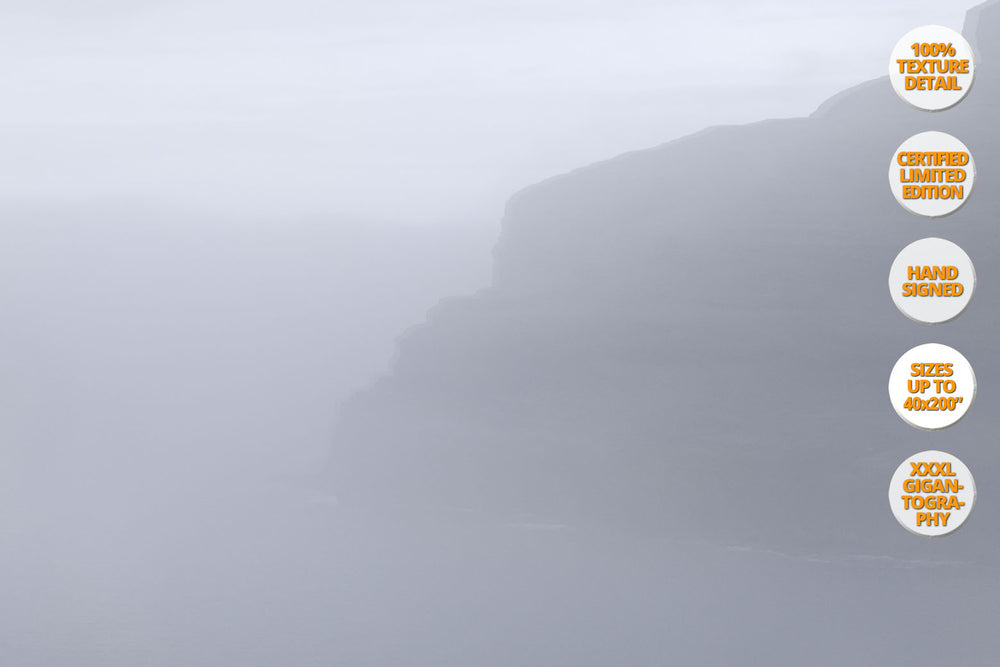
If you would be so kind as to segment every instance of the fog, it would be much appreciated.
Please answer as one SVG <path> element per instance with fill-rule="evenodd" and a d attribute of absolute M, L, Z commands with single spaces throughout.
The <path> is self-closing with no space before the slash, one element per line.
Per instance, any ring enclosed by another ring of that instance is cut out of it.
<path fill-rule="evenodd" d="M 957 2 L 840 2 L 814 8 L 791 2 L 703 3 L 592 0 L 395 2 L 229 1 L 59 2 L 6 3 L 0 30 L 0 73 L 6 93 L 0 111 L 0 170 L 5 198 L 145 198 L 223 214 L 268 212 L 278 218 L 312 213 L 413 224 L 496 224 L 511 193 L 540 179 L 630 150 L 646 148 L 710 125 L 805 115 L 842 88 L 884 74 L 889 50 L 906 29 L 926 22 L 961 27 L 967 5 Z"/>
<path fill-rule="evenodd" d="M 592 200 L 547 184 L 524 216 L 512 194 L 543 179 L 716 125 L 808 115 L 830 95 L 884 73 L 888 51 L 899 35 L 924 22 L 961 27 L 967 6 L 956 2 L 841 3 L 818 9 L 793 3 L 514 2 L 44 2 L 0 4 L 0 140 L 0 444 L 1 649 L 5 665 L 391 665 L 838 664 L 955 659 L 982 661 L 994 648 L 994 534 L 912 550 L 883 503 L 868 511 L 886 521 L 820 549 L 794 516 L 784 530 L 752 540 L 723 521 L 677 522 L 674 504 L 647 508 L 660 527 L 624 522 L 566 499 L 593 480 L 583 468 L 560 468 L 563 514 L 531 495 L 551 460 L 508 477 L 519 446 L 527 442 L 617 442 L 610 417 L 606 433 L 582 416 L 553 368 L 589 368 L 592 334 L 609 321 L 621 344 L 674 302 L 590 312 L 591 297 L 604 288 L 575 282 L 596 266 L 627 277 L 637 270 L 623 244 L 575 224 L 659 219 L 659 200 Z M 511 447 L 492 477 L 518 511 L 486 511 L 462 500 L 434 513 L 388 510 L 368 498 L 403 498 L 414 507 L 464 485 L 497 460 L 450 459 L 441 432 Z M 702 432 L 643 419 L 644 403 L 605 394 L 595 407 L 638 416 L 628 437 L 648 431 L 672 447 L 737 435 L 767 451 L 771 430 L 707 416 Z M 944 605 L 967 610 L 940 620 L 953 644 L 916 646 L 908 624 L 876 622 L 924 604 L 922 582 L 939 584 Z M 709 334 L 680 367 L 708 393 L 714 355 L 731 341 Z M 633 358 L 598 377 L 662 396 L 648 366 Z M 596 192 L 652 174 L 640 159 L 582 179 Z M 707 228 L 694 259 L 759 246 Z M 444 478 L 437 488 L 414 486 L 393 467 L 429 461 Z M 871 453 L 862 477 L 885 480 L 906 447 Z M 711 306 L 671 330 L 695 340 L 715 315 Z M 790 246 L 772 246 L 773 264 L 803 271 Z M 963 443 L 984 440 L 990 423 L 971 419 Z M 758 319 L 720 320 L 754 340 Z M 890 235 L 865 255 L 881 277 L 880 250 L 897 245 Z M 677 261 L 689 248 L 679 230 L 666 258 Z M 895 345 L 884 338 L 870 343 L 889 364 Z M 880 100 L 862 120 L 848 119 L 860 132 L 885 106 Z M 819 413 L 795 422 L 804 431 L 830 420 Z M 510 387 L 527 412 L 505 411 Z M 985 329 L 956 329 L 972 346 Z M 796 300 L 778 318 L 811 312 Z M 750 356 L 771 353 L 766 343 L 748 343 Z M 551 358 L 548 339 L 567 340 Z M 390 474 L 368 476 L 371 460 Z M 889 545 L 865 540 L 885 530 Z"/>

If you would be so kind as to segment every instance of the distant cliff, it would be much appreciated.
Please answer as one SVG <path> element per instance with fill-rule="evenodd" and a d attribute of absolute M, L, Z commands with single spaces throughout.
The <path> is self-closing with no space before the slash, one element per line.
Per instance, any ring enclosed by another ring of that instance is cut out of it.
<path fill-rule="evenodd" d="M 513 196 L 506 209 L 491 287 L 472 297 L 442 301 L 427 324 L 402 338 L 392 375 L 345 405 L 330 466 L 333 484 L 346 506 L 463 508 L 503 517 L 526 514 L 566 521 L 716 539 L 760 541 L 800 548 L 912 549 L 912 537 L 896 525 L 885 500 L 889 476 L 902 459 L 926 448 L 946 449 L 966 461 L 978 480 L 985 507 L 1000 485 L 1000 271 L 1000 72 L 1000 6 L 991 1 L 970 11 L 965 31 L 980 55 L 974 89 L 958 106 L 940 113 L 916 112 L 897 98 L 885 77 L 829 99 L 811 117 L 714 128 L 647 150 L 628 154 L 547 180 Z M 891 366 L 910 346 L 930 341 L 953 345 L 971 360 L 980 382 L 979 399 L 964 421 L 942 432 L 920 432 L 904 424 L 890 407 L 885 388 Z M 930 234 L 949 238 L 971 254 L 981 285 L 967 312 L 951 323 L 929 328 L 908 320 L 894 308 L 885 284 L 890 264 L 901 247 Z M 932 129 L 952 133 L 970 147 L 980 172 L 969 203 L 953 215 L 933 222 L 907 213 L 894 201 L 886 178 L 894 148 L 914 133 Z M 975 515 L 948 549 L 997 549 L 996 521 Z M 943 541 L 924 540 L 920 548 L 932 551 Z"/>

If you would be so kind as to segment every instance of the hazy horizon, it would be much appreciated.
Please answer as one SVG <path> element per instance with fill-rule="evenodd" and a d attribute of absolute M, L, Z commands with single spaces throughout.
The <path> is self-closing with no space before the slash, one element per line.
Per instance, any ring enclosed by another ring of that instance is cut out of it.
<path fill-rule="evenodd" d="M 961 29 L 967 2 L 842 2 L 819 7 L 790 2 L 690 4 L 608 0 L 495 3 L 446 0 L 417 4 L 391 1 L 329 4 L 313 0 L 285 2 L 98 2 L 85 4 L 52 1 L 6 6 L 0 32 L 0 70 L 8 95 L 0 114 L 2 199 L 141 199 L 181 209 L 221 214 L 324 215 L 337 219 L 415 224 L 495 224 L 509 195 L 536 181 L 628 151 L 650 147 L 709 126 L 806 115 L 842 88 L 883 75 L 893 42 L 913 26 L 935 22 Z"/>

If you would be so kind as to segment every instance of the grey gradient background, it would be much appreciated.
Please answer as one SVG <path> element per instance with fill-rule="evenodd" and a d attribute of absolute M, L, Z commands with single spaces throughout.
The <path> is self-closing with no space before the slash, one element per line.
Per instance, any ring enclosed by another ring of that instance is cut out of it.
<path fill-rule="evenodd" d="M 993 480 L 1000 474 L 995 379 L 1000 308 L 996 279 L 1000 94 L 1000 6 L 916 1 L 877 4 L 577 2 L 70 2 L 0 3 L 0 225 L 0 663 L 15 665 L 457 665 L 872 664 L 993 663 L 998 646 L 1000 543 Z M 883 73 L 896 38 L 925 22 L 965 28 L 981 58 L 974 90 L 959 106 L 936 115 L 912 110 L 894 96 Z M 905 349 L 930 340 L 952 345 L 971 360 L 980 383 L 976 404 L 962 422 L 938 434 L 915 431 L 893 415 L 884 391 L 890 367 Z M 976 513 L 953 537 L 922 541 L 897 526 L 885 501 L 889 476 L 902 459 L 925 448 L 949 450 L 971 467 L 980 493 Z M 959 212 L 935 223 L 909 216 L 893 200 L 884 175 L 890 152 L 911 134 L 930 129 L 952 132 L 971 148 L 979 170 L 975 194 Z M 978 294 L 960 319 L 931 329 L 903 318 L 885 292 L 885 277 L 899 248 L 930 234 L 961 244 L 978 268 Z"/>

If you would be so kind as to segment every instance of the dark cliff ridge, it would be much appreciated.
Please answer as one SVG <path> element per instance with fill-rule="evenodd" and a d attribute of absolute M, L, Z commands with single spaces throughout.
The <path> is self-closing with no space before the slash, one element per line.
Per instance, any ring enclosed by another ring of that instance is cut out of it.
<path fill-rule="evenodd" d="M 342 412 L 330 468 L 333 486 L 347 507 L 460 508 L 500 517 L 526 514 L 569 523 L 607 525 L 726 541 L 760 541 L 788 548 L 940 552 L 997 550 L 999 524 L 971 519 L 958 537 L 914 542 L 893 520 L 885 499 L 889 476 L 902 459 L 922 449 L 946 449 L 963 459 L 986 490 L 1000 471 L 996 382 L 1000 375 L 1000 280 L 991 269 L 1000 261 L 1000 129 L 1000 3 L 990 2 L 970 10 L 965 30 L 980 54 L 974 88 L 960 105 L 936 114 L 911 109 L 894 95 L 886 76 L 837 95 L 807 118 L 712 128 L 652 149 L 631 153 L 545 181 L 512 197 L 496 249 L 493 285 L 474 296 L 445 301 L 431 313 L 429 324 L 404 336 L 392 374 L 348 403 Z M 953 345 L 969 358 L 981 383 L 977 403 L 963 421 L 941 433 L 918 432 L 897 418 L 886 397 L 887 374 L 898 356 L 914 345 L 933 341 Z M 934 234 L 961 244 L 976 264 L 981 285 L 965 315 L 940 327 L 919 326 L 896 311 L 886 290 L 886 275 L 897 252 L 911 241 Z M 932 129 L 953 133 L 970 147 L 979 170 L 975 192 L 959 212 L 934 222 L 905 213 L 890 194 L 886 174 L 893 149 L 912 134 Z"/>

